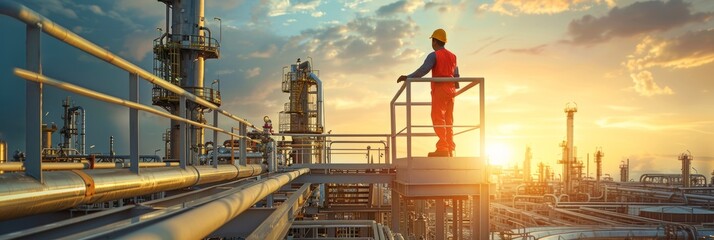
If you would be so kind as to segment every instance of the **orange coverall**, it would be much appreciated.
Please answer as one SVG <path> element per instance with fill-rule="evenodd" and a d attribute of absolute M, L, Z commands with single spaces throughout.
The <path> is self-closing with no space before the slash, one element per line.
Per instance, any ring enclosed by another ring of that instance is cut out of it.
<path fill-rule="evenodd" d="M 432 103 L 431 114 L 432 122 L 434 126 L 434 130 L 439 139 L 436 145 L 436 151 L 452 151 L 456 148 L 453 139 L 453 132 L 452 127 L 439 127 L 439 125 L 453 125 L 453 112 L 456 84 L 451 82 L 441 83 L 437 83 L 431 82 L 431 89 Z M 417 77 L 422 77 L 427 73 L 424 70 L 430 69 L 434 78 L 441 77 L 459 77 L 456 56 L 445 48 L 441 48 L 433 52 L 434 56 L 428 56 L 423 65 L 415 72 L 409 75 L 410 78 Z"/>

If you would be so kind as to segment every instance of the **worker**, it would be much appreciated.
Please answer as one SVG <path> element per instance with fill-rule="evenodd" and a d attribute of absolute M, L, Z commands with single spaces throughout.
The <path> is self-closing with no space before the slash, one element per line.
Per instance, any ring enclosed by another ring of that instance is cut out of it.
<path fill-rule="evenodd" d="M 452 157 L 455 149 L 455 144 L 453 141 L 453 131 L 451 126 L 453 125 L 453 112 L 455 92 L 458 87 L 458 82 L 431 82 L 431 93 L 432 101 L 431 116 L 434 130 L 439 139 L 436 145 L 436 150 L 428 154 L 429 157 Z M 405 81 L 408 78 L 418 78 L 422 77 L 431 71 L 433 78 L 452 78 L 460 76 L 458 69 L 456 56 L 444 47 L 447 42 L 447 38 L 445 30 L 441 29 L 436 29 L 430 37 L 432 47 L 434 51 L 429 54 L 422 65 L 414 72 L 408 75 L 403 75 L 398 78 L 397 82 Z"/>

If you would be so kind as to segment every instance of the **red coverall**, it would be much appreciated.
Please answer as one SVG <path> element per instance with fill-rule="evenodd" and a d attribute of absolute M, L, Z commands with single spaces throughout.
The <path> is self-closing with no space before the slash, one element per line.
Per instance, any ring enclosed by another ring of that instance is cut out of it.
<path fill-rule="evenodd" d="M 431 116 L 434 127 L 434 130 L 439 139 L 436 145 L 436 151 L 452 151 L 456 148 L 453 139 L 453 132 L 452 127 L 440 127 L 437 125 L 453 125 L 453 112 L 455 92 L 455 84 L 452 82 L 437 83 L 431 82 L 431 89 L 432 103 Z M 456 55 L 444 48 L 435 51 L 436 57 L 435 63 L 431 71 L 434 78 L 441 77 L 454 77 L 454 72 L 457 65 Z"/>

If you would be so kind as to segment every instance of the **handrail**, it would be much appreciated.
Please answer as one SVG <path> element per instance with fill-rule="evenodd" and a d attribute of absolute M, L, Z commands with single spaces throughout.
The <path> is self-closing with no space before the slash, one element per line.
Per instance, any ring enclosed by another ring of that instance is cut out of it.
<path fill-rule="evenodd" d="M 485 146 L 485 132 L 484 127 L 485 115 L 485 108 L 484 85 L 485 79 L 481 77 L 466 77 L 464 78 L 407 78 L 397 92 L 390 102 L 391 120 L 391 124 L 392 158 L 396 160 L 396 137 L 401 136 L 406 136 L 407 152 L 407 158 L 411 158 L 411 138 L 421 136 L 436 136 L 432 133 L 413 133 L 411 128 L 441 127 L 468 128 L 453 135 L 456 135 L 475 130 L 480 128 L 480 140 L 481 146 L 480 150 L 482 157 Z M 475 125 L 415 125 L 411 124 L 411 110 L 413 106 L 431 106 L 431 102 L 412 102 L 411 87 L 411 83 L 445 83 L 447 82 L 469 82 L 469 84 L 460 89 L 455 93 L 454 97 L 458 96 L 477 85 L 480 85 L 480 109 L 479 124 Z M 397 132 L 396 119 L 396 106 L 402 106 L 406 108 L 406 120 L 407 124 L 404 128 Z M 402 102 L 396 102 L 401 96 L 406 91 L 406 100 Z"/>
<path fill-rule="evenodd" d="M 61 89 L 109 103 L 120 105 L 130 108 L 139 110 L 151 113 L 178 121 L 193 125 L 199 127 L 221 132 L 237 138 L 248 138 L 248 137 L 232 133 L 223 129 L 184 118 L 164 112 L 158 110 L 149 106 L 125 100 L 91 90 L 75 85 L 69 83 L 56 80 L 37 73 L 18 68 L 14 68 L 14 72 L 17 76 L 27 80 L 50 85 Z"/>
<path fill-rule="evenodd" d="M 260 132 L 264 131 L 244 119 L 234 115 L 220 108 L 216 105 L 204 99 L 193 94 L 188 91 L 161 78 L 151 73 L 122 58 L 57 24 L 23 5 L 10 1 L 0 0 L 0 14 L 12 17 L 29 25 L 41 26 L 42 31 L 62 42 L 66 43 L 107 62 L 128 72 L 137 74 L 137 76 L 163 88 L 180 95 L 198 104 L 218 112 L 232 119 L 244 124 Z"/>

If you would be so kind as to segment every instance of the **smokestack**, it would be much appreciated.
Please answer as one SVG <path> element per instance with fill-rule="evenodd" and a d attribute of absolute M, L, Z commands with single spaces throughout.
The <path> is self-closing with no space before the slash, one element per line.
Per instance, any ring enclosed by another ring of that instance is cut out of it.
<path fill-rule="evenodd" d="M 601 188 L 600 187 L 600 178 L 602 175 L 602 159 L 605 155 L 606 154 L 602 152 L 602 148 L 598 147 L 595 151 L 595 191 L 596 191 Z"/>
<path fill-rule="evenodd" d="M 566 192 L 568 193 L 572 192 L 573 187 L 572 183 L 573 179 L 573 175 L 574 153 L 573 143 L 574 141 L 574 126 L 573 128 L 574 120 L 574 115 L 577 111 L 577 105 L 573 102 L 566 104 L 564 111 L 567 115 L 567 131 L 566 150 L 567 156 L 564 156 L 564 165 L 563 180 L 565 184 Z"/>
<path fill-rule="evenodd" d="M 526 148 L 524 163 L 524 178 L 523 178 L 525 182 L 530 182 L 532 181 L 531 176 L 531 162 L 532 156 L 531 149 L 528 145 Z"/>
<path fill-rule="evenodd" d="M 623 182 L 627 182 L 629 178 L 629 159 L 627 159 L 627 163 L 626 164 L 623 160 L 621 163 L 620 168 L 620 181 Z"/>

